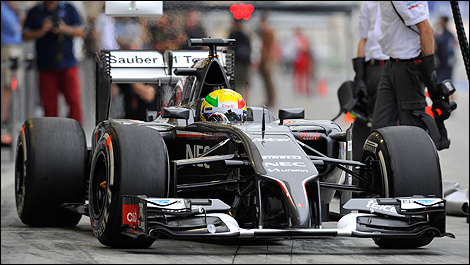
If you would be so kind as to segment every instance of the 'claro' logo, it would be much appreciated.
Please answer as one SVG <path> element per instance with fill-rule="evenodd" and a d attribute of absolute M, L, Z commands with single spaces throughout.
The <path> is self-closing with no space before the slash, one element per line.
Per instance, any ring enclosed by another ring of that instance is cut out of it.
<path fill-rule="evenodd" d="M 129 227 L 134 228 L 136 228 L 138 223 L 139 215 L 139 206 L 138 204 L 132 205 L 127 204 L 123 204 L 122 209 L 122 223 L 125 224 L 129 225 Z"/>

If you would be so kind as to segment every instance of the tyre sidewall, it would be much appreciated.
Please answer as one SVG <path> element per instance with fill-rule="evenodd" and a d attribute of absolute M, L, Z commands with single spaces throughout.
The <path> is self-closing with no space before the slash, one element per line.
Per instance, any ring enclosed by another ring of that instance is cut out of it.
<path fill-rule="evenodd" d="M 387 197 L 403 197 L 417 195 L 442 197 L 442 180 L 438 154 L 433 142 L 427 133 L 420 128 L 409 126 L 396 126 L 376 130 L 369 136 L 364 145 L 361 162 L 367 162 L 368 157 L 379 161 L 380 168 L 377 169 L 372 178 L 375 187 L 382 191 L 378 196 Z"/>
<path fill-rule="evenodd" d="M 26 120 L 18 135 L 16 150 L 15 171 L 15 197 L 18 215 L 24 224 L 35 226 L 75 226 L 81 218 L 81 214 L 76 213 L 59 206 L 64 203 L 84 203 L 85 197 L 86 139 L 83 130 L 77 121 L 64 118 L 37 118 Z M 61 129 L 69 130 L 68 134 L 61 134 Z"/>
<path fill-rule="evenodd" d="M 117 184 L 119 181 L 114 182 L 116 174 L 114 165 L 115 163 L 114 151 L 112 137 L 107 131 L 99 140 L 93 156 L 90 175 L 89 194 L 90 210 L 89 210 L 92 229 L 95 236 L 104 244 L 109 236 L 115 229 L 116 224 L 110 223 L 110 219 L 109 216 L 115 216 L 118 210 L 117 207 L 111 207 L 118 205 L 119 197 Z M 97 180 L 94 176 L 96 173 L 97 163 L 105 162 L 106 172 L 106 178 L 105 176 L 106 186 L 103 201 L 104 205 L 96 204 L 98 199 L 96 192 L 97 186 L 103 179 Z M 95 207 L 102 207 L 100 210 Z M 95 212 L 98 210 L 99 213 Z"/>
<path fill-rule="evenodd" d="M 371 159 L 374 160 L 379 161 L 378 167 L 374 168 L 374 172 L 369 179 L 372 182 L 373 190 L 378 193 L 373 195 L 378 195 L 382 197 L 390 197 L 394 190 L 393 183 L 390 183 L 388 180 L 392 173 L 390 165 L 391 164 L 386 161 L 390 161 L 389 157 L 388 149 L 384 145 L 384 141 L 381 135 L 375 132 L 371 134 L 365 142 L 362 154 L 362 162 L 368 163 Z"/>
<path fill-rule="evenodd" d="M 142 149 L 141 142 L 146 140 L 139 137 L 143 130 L 151 130 L 143 133 L 143 135 L 155 137 L 160 141 L 160 150 L 154 152 L 164 152 L 165 168 L 165 177 L 167 177 L 168 163 L 166 146 L 157 131 L 147 128 L 130 128 L 123 125 L 115 125 L 107 130 L 99 140 L 96 148 L 94 152 L 91 169 L 89 190 L 90 202 L 90 217 L 92 228 L 94 234 L 102 244 L 113 247 L 119 247 L 134 248 L 147 247 L 153 243 L 154 239 L 139 238 L 139 240 L 135 240 L 125 235 L 121 234 L 122 210 L 122 195 L 146 195 L 150 197 L 164 197 L 168 194 L 167 189 L 161 189 L 154 185 L 155 178 L 150 176 L 150 170 L 154 166 L 147 162 L 145 155 L 138 157 L 131 154 L 136 150 Z M 98 185 L 103 179 L 96 180 L 98 177 L 99 163 L 105 163 L 106 171 L 106 184 L 104 202 L 100 212 L 96 209 L 101 206 L 97 202 L 96 189 Z M 155 148 L 150 143 L 148 149 Z M 134 147 L 129 145 L 132 142 L 136 143 Z M 144 154 L 150 150 L 142 150 Z M 166 182 L 163 186 L 167 186 Z"/>

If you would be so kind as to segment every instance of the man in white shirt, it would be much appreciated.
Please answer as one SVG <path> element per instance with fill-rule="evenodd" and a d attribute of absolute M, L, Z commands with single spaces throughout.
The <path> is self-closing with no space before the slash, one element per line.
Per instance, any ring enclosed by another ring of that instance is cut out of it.
<path fill-rule="evenodd" d="M 381 18 L 379 1 L 362 1 L 360 7 L 359 22 L 357 34 L 360 39 L 357 49 L 357 57 L 352 60 L 354 70 L 356 74 L 354 80 L 353 94 L 358 100 L 358 105 L 364 117 L 357 116 L 353 128 L 353 159 L 360 159 L 362 146 L 369 135 L 371 126 L 370 121 L 374 109 L 376 93 L 385 63 L 389 59 L 388 55 L 383 54 L 381 46 L 378 43 L 378 39 L 382 34 L 380 26 L 381 22 Z"/>
<path fill-rule="evenodd" d="M 428 89 L 429 97 L 434 101 L 440 98 L 437 88 L 437 82 L 434 59 L 434 43 L 433 30 L 429 22 L 429 11 L 427 1 L 380 1 L 382 19 L 381 23 L 382 35 L 378 40 L 384 54 L 391 56 L 385 65 L 383 74 L 380 81 L 373 116 L 372 129 L 380 128 L 389 126 L 404 125 L 418 126 L 429 132 L 439 150 L 443 148 L 437 145 L 439 141 L 449 139 L 440 139 L 439 131 L 431 116 L 426 113 L 425 109 L 427 105 L 424 84 Z"/>

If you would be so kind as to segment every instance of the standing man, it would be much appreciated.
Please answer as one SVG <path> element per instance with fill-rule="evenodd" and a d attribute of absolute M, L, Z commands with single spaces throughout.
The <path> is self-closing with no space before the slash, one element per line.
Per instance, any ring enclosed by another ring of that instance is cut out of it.
<path fill-rule="evenodd" d="M 182 38 L 183 42 L 181 46 L 181 49 L 186 50 L 201 50 L 204 48 L 200 46 L 190 46 L 189 43 L 189 39 L 192 38 L 206 38 L 207 36 L 206 32 L 203 27 L 201 23 L 201 14 L 196 10 L 192 10 L 187 14 L 186 18 L 183 31 L 186 38 Z"/>
<path fill-rule="evenodd" d="M 353 128 L 353 159 L 360 160 L 362 146 L 369 135 L 372 124 L 370 122 L 374 108 L 377 90 L 383 70 L 385 64 L 390 56 L 383 54 L 382 49 L 378 42 L 378 38 L 383 34 L 380 27 L 381 21 L 380 5 L 378 1 L 362 1 L 360 7 L 359 22 L 357 34 L 360 39 L 357 49 L 357 57 L 352 60 L 354 70 L 356 74 L 354 79 L 353 94 L 361 106 L 364 117 L 356 117 Z"/>
<path fill-rule="evenodd" d="M 23 16 L 20 16 L 16 1 L 1 1 L 1 60 L 2 64 L 6 64 L 10 63 L 10 58 L 16 58 L 17 62 L 21 64 L 22 56 L 22 46 L 21 25 Z M 10 116 L 11 90 L 16 88 L 11 86 L 13 74 L 11 66 L 2 66 L 2 107 L 1 130 L 1 144 L 9 146 L 13 139 L 10 132 L 12 126 Z"/>
<path fill-rule="evenodd" d="M 39 86 L 41 99 L 45 112 L 45 116 L 58 117 L 58 93 L 62 92 L 69 107 L 69 117 L 77 120 L 82 123 L 82 117 L 81 94 L 78 63 L 73 52 L 73 38 L 78 37 L 85 38 L 85 31 L 81 28 L 82 24 L 78 13 L 74 7 L 68 3 L 60 1 L 46 1 L 34 7 L 28 12 L 23 29 L 23 41 L 36 40 L 35 45 L 38 71 L 39 75 Z"/>
<path fill-rule="evenodd" d="M 296 57 L 293 62 L 294 91 L 301 95 L 310 96 L 310 85 L 312 77 L 314 73 L 314 66 L 313 57 L 311 53 L 310 46 L 310 41 L 300 28 L 296 28 L 295 38 L 294 39 L 297 49 Z"/>
<path fill-rule="evenodd" d="M 440 99 L 440 94 L 437 89 L 437 82 L 434 59 L 434 39 L 433 30 L 429 22 L 429 14 L 427 1 L 380 1 L 380 7 L 382 16 L 381 27 L 383 34 L 378 40 L 383 52 L 390 57 L 386 64 L 380 81 L 373 116 L 372 130 L 388 126 L 408 125 L 421 127 L 433 136 L 433 132 L 436 128 L 436 123 L 429 122 L 431 117 L 424 111 L 427 105 L 424 84 L 427 88 L 432 102 Z M 434 142 L 440 151 L 439 140 L 434 137 Z"/>
<path fill-rule="evenodd" d="M 446 79 L 452 79 L 453 68 L 455 61 L 455 55 L 454 50 L 458 43 L 456 39 L 452 33 L 448 30 L 447 25 L 449 18 L 446 16 L 441 16 L 439 19 L 439 24 L 436 30 L 435 38 L 436 46 L 435 44 L 436 64 L 437 68 L 436 69 L 438 82 L 441 82 Z"/>
<path fill-rule="evenodd" d="M 267 20 L 267 12 L 263 12 L 261 19 L 261 33 L 262 45 L 261 52 L 260 71 L 264 82 L 266 93 L 267 99 L 266 106 L 269 108 L 274 106 L 276 97 L 275 92 L 274 84 L 272 78 L 273 65 L 274 51 L 275 38 L 273 29 L 268 25 Z"/>

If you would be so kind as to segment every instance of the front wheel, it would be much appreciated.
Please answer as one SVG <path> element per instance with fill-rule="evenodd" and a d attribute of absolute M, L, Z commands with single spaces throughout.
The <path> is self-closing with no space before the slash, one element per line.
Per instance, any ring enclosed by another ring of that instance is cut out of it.
<path fill-rule="evenodd" d="M 437 150 L 432 140 L 426 132 L 419 127 L 409 126 L 394 126 L 374 130 L 367 139 L 363 147 L 361 162 L 373 166 L 373 163 L 378 163 L 377 170 L 368 173 L 363 171 L 363 177 L 370 180 L 372 184 L 370 188 L 372 196 L 376 196 L 389 198 L 396 197 L 407 197 L 415 195 L 434 196 L 438 198 L 442 198 L 442 182 L 440 166 Z M 424 234 L 415 238 L 374 238 L 374 242 L 381 248 L 417 248 L 428 244 L 433 240 L 434 236 L 430 234 Z"/>
<path fill-rule="evenodd" d="M 17 142 L 15 166 L 15 192 L 17 211 L 19 217 L 23 223 L 31 226 L 72 227 L 78 224 L 82 215 L 60 207 L 64 203 L 85 203 L 86 185 L 85 177 L 87 156 L 86 138 L 83 130 L 79 122 L 73 119 L 52 117 L 26 119 L 19 134 Z"/>
<path fill-rule="evenodd" d="M 156 197 L 165 198 L 168 194 L 169 177 L 168 166 L 169 160 L 166 146 L 158 131 L 144 126 L 113 124 L 99 140 L 94 151 L 90 176 L 89 189 L 89 210 L 93 233 L 103 245 L 118 248 L 147 248 L 153 244 L 154 239 L 145 237 L 131 238 L 121 233 L 122 207 L 122 195 L 145 195 L 149 197 Z"/>

